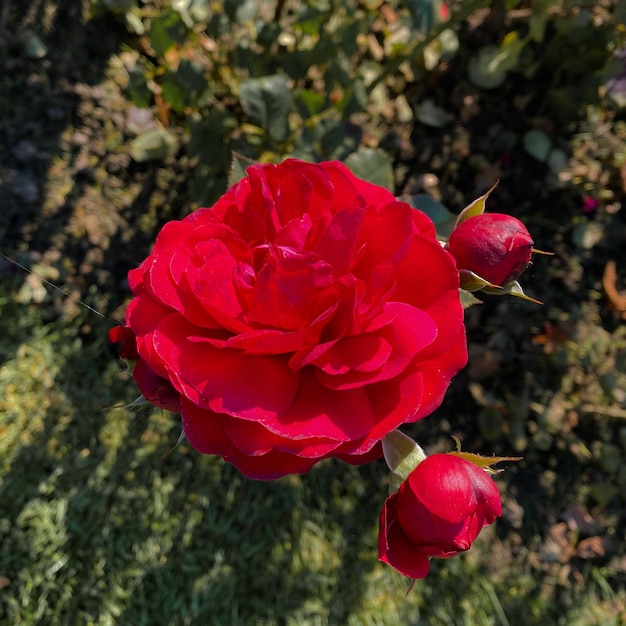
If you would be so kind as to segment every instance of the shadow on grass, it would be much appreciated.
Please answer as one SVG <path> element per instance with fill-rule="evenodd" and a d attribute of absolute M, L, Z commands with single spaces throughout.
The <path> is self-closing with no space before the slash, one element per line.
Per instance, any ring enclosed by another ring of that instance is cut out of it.
<path fill-rule="evenodd" d="M 103 353 L 82 348 L 66 354 L 55 385 L 54 405 L 46 407 L 37 433 L 13 455 L 0 485 L 2 531 L 0 572 L 12 581 L 0 598 L 0 615 L 15 623 L 94 623 L 113 619 L 120 624 L 201 624 L 303 623 L 327 615 L 329 623 L 342 623 L 360 603 L 365 577 L 374 564 L 370 542 L 375 538 L 376 505 L 372 506 L 372 487 L 364 488 L 362 470 L 328 462 L 306 477 L 293 477 L 274 483 L 250 482 L 218 459 L 202 457 L 184 445 L 163 456 L 176 442 L 180 428 L 176 418 L 158 413 L 129 418 L 128 411 L 99 411 L 119 390 L 119 385 L 105 389 L 107 376 L 98 373 Z M 19 445 L 20 433 L 11 432 L 15 447 Z"/>

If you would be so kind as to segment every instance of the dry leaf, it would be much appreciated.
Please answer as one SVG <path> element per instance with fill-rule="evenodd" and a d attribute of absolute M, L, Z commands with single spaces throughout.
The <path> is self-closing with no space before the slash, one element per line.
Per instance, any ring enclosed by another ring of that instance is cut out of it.
<path fill-rule="evenodd" d="M 611 308 L 621 313 L 622 318 L 626 320 L 626 296 L 617 290 L 617 273 L 615 261 L 608 261 L 605 267 L 602 284 Z"/>
<path fill-rule="evenodd" d="M 576 556 L 583 559 L 591 559 L 604 556 L 606 553 L 608 545 L 608 540 L 606 537 L 594 536 L 581 540 L 577 547 Z"/>
<path fill-rule="evenodd" d="M 555 524 L 549 529 L 548 534 L 540 550 L 540 554 L 543 561 L 547 563 L 556 563 L 554 562 L 566 563 L 571 557 L 575 550 L 572 542 L 573 534 L 569 529 L 566 523 L 560 522 Z"/>

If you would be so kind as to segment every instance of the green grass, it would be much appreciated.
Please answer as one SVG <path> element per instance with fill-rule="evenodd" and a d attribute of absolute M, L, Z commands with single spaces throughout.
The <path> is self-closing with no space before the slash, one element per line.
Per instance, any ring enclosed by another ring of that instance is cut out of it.
<path fill-rule="evenodd" d="M 618 597 L 607 585 L 602 571 L 589 571 L 585 585 L 572 592 L 547 579 L 536 580 L 524 566 L 524 559 L 492 562 L 501 541 L 490 528 L 466 557 L 433 563 L 431 575 L 405 596 L 407 581 L 376 560 L 377 517 L 387 489 L 383 462 L 359 469 L 334 462 L 324 462 L 305 477 L 289 477 L 273 483 L 250 482 L 219 459 L 199 455 L 184 442 L 176 446 L 181 431 L 176 415 L 115 406 L 131 400 L 136 391 L 102 341 L 106 328 L 95 321 L 92 334 L 81 338 L 80 319 L 64 328 L 43 323 L 46 308 L 15 303 L 5 296 L 2 302 L 0 390 L 1 429 L 0 448 L 0 574 L 11 582 L 0 591 L 0 619 L 7 624 L 187 625 L 424 625 L 619 624 L 615 608 Z M 575 605 L 566 614 L 552 602 L 559 595 Z"/>

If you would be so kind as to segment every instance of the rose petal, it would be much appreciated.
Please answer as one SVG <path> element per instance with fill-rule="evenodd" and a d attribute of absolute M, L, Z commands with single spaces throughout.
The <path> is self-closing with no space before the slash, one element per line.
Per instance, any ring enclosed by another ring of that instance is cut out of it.
<path fill-rule="evenodd" d="M 376 424 L 376 417 L 372 409 L 368 393 L 362 388 L 344 391 L 334 391 L 320 385 L 311 367 L 301 370 L 300 388 L 288 412 L 279 416 L 274 420 L 265 422 L 266 428 L 279 435 L 295 439 L 318 437 L 342 442 L 358 440 L 366 436 Z"/>
<path fill-rule="evenodd" d="M 364 215 L 364 209 L 351 207 L 339 211 L 334 215 L 328 228 L 321 238 L 315 249 L 315 253 L 332 267 L 334 276 L 342 276 L 350 271 L 353 261 L 357 243 L 357 239 Z"/>
<path fill-rule="evenodd" d="M 328 175 L 333 186 L 333 201 L 342 203 L 335 207 L 335 211 L 348 205 L 362 207 L 368 205 L 382 206 L 396 199 L 389 190 L 356 177 L 347 166 L 337 161 L 328 161 L 320 164 Z"/>
<path fill-rule="evenodd" d="M 149 367 L 142 358 L 136 363 L 133 373 L 133 378 L 146 400 L 157 407 L 174 412 L 180 412 L 180 395 L 174 388 L 169 380 L 160 376 Z"/>
<path fill-rule="evenodd" d="M 199 303 L 184 280 L 185 273 L 190 263 L 189 255 L 184 251 L 174 250 L 168 255 L 152 257 L 145 273 L 145 280 L 147 288 L 154 299 L 171 309 L 179 312 L 192 323 L 198 326 L 209 328 L 217 328 L 218 324 Z"/>
<path fill-rule="evenodd" d="M 297 250 L 303 250 L 307 248 L 307 240 L 312 228 L 313 223 L 310 215 L 306 214 L 302 216 L 291 220 L 276 234 L 274 242 L 276 246 L 291 248 Z"/>
<path fill-rule="evenodd" d="M 243 312 L 234 280 L 237 272 L 246 272 L 241 267 L 241 263 L 234 258 L 225 243 L 216 239 L 211 239 L 195 246 L 193 262 L 186 265 L 185 277 L 191 292 L 202 306 L 218 324 L 234 332 L 238 332 L 249 329 L 243 318 Z"/>
<path fill-rule="evenodd" d="M 437 241 L 419 235 L 413 237 L 405 255 L 395 270 L 396 289 L 393 295 L 394 299 L 411 304 L 417 308 L 425 309 L 437 302 L 438 298 L 450 291 L 454 292 L 458 301 L 459 276 L 452 256 L 444 250 Z M 458 317 L 458 309 L 454 309 Z"/>
<path fill-rule="evenodd" d="M 434 412 L 441 404 L 452 378 L 467 362 L 467 345 L 464 326 L 458 333 L 453 343 L 444 351 L 435 358 L 419 363 L 419 368 L 422 378 L 423 390 L 419 415 L 414 419 L 419 419 Z M 415 420 L 407 419 L 407 423 Z"/>
<path fill-rule="evenodd" d="M 232 418 L 223 421 L 224 433 L 237 449 L 246 455 L 255 456 L 260 456 L 272 451 L 291 454 L 306 458 L 319 458 L 331 452 L 339 446 L 340 442 L 317 437 L 307 439 L 302 437 L 292 438 L 287 438 L 276 435 L 257 422 Z"/>
<path fill-rule="evenodd" d="M 358 454 L 352 454 L 351 451 L 356 447 L 352 441 L 346 444 L 342 444 L 339 448 L 337 448 L 333 457 L 353 465 L 360 465 L 380 459 L 383 455 L 382 445 L 379 441 L 373 445 L 369 451 L 364 451 Z"/>
<path fill-rule="evenodd" d="M 344 374 L 351 370 L 370 372 L 380 369 L 388 360 L 392 351 L 391 344 L 381 337 L 374 335 L 358 335 L 360 336 L 346 338 L 336 343 L 323 357 L 321 367 L 323 371 L 330 375 Z"/>
<path fill-rule="evenodd" d="M 306 163 L 293 159 L 287 159 L 278 167 L 272 170 L 265 170 L 277 176 L 273 179 L 272 192 L 275 199 L 280 224 L 286 224 L 293 219 L 308 213 L 314 221 L 326 216 L 330 218 L 329 206 L 333 196 L 333 189 L 328 175 L 320 165 Z"/>
<path fill-rule="evenodd" d="M 399 524 L 397 516 L 397 494 L 392 494 L 384 503 L 380 518 L 378 546 L 378 556 L 379 560 L 389 565 L 408 578 L 419 579 L 425 578 L 429 571 L 429 558 L 407 538 Z"/>
<path fill-rule="evenodd" d="M 309 325 L 297 330 L 287 332 L 270 329 L 253 330 L 241 333 L 230 338 L 226 344 L 227 346 L 242 349 L 248 354 L 275 354 L 288 353 L 313 347 L 320 338 L 322 332 L 337 309 L 337 304 L 322 313 L 322 314 Z"/>
<path fill-rule="evenodd" d="M 262 327 L 277 328 L 283 330 L 293 330 L 304 327 L 325 311 L 337 303 L 331 267 L 311 253 L 305 252 L 296 252 L 283 248 L 270 250 L 263 268 L 258 271 L 248 315 L 249 321 Z"/>
<path fill-rule="evenodd" d="M 126 311 L 126 318 L 127 324 L 135 333 L 137 351 L 156 373 L 164 377 L 168 377 L 168 371 L 161 359 L 154 350 L 153 341 L 153 332 L 159 322 L 173 313 L 154 300 L 146 293 L 133 299 L 129 304 Z"/>
<path fill-rule="evenodd" d="M 367 386 L 367 392 L 376 421 L 375 425 L 366 437 L 353 452 L 358 453 L 368 451 L 374 443 L 380 441 L 390 432 L 405 423 L 417 421 L 429 414 L 422 409 L 422 398 L 424 391 L 422 373 L 417 370 L 407 370 L 391 380 L 379 382 Z"/>
<path fill-rule="evenodd" d="M 225 434 L 223 427 L 223 420 L 228 420 L 228 417 L 200 408 L 183 397 L 181 405 L 181 415 L 183 430 L 191 445 L 199 452 L 206 454 L 217 454 L 233 465 L 248 478 L 259 480 L 273 480 L 289 474 L 308 472 L 317 459 L 308 459 L 289 454 L 274 452 L 258 456 L 249 456 L 242 453 L 235 447 Z"/>
<path fill-rule="evenodd" d="M 371 273 L 373 269 L 379 265 L 392 262 L 394 266 L 398 264 L 407 251 L 412 235 L 412 210 L 408 203 L 393 201 L 382 206 L 378 205 L 369 205 L 365 211 L 359 237 L 359 257 L 353 271 L 356 276 L 363 277 Z"/>
<path fill-rule="evenodd" d="M 453 455 L 443 454 L 436 454 L 429 457 L 418 466 L 419 470 L 411 473 L 407 481 L 406 496 L 412 502 L 414 497 L 433 515 L 452 524 L 463 522 L 475 511 L 478 505 L 492 511 L 494 517 L 501 513 L 500 497 L 494 482 L 485 471 L 472 463 Z"/>
<path fill-rule="evenodd" d="M 365 368 L 351 369 L 345 373 L 337 367 L 342 355 L 348 353 L 348 349 L 342 351 L 341 344 L 349 339 L 342 340 L 332 347 L 313 363 L 322 369 L 318 371 L 318 376 L 323 385 L 331 389 L 349 389 L 390 379 L 404 371 L 415 356 L 436 339 L 438 330 L 434 321 L 427 313 L 402 303 L 393 302 L 386 305 L 385 310 L 394 314 L 391 322 L 379 330 L 378 334 L 385 343 L 380 346 L 386 345 L 391 347 L 390 357 L 382 363 L 379 369 Z"/>
<path fill-rule="evenodd" d="M 195 334 L 198 329 L 186 324 L 175 314 L 162 320 L 154 332 L 154 349 L 170 370 L 172 381 L 187 398 L 201 407 L 243 418 L 257 420 L 262 423 L 274 420 L 288 411 L 298 391 L 299 375 L 290 370 L 283 358 L 271 356 L 244 356 L 240 351 L 216 348 Z"/>

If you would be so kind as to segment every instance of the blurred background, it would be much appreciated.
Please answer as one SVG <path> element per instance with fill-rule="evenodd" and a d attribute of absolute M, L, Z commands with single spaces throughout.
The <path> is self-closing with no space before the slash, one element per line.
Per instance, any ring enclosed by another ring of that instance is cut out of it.
<path fill-rule="evenodd" d="M 35 272 L 0 257 L 0 623 L 32 625 L 529 625 L 626 625 L 626 232 L 626 1 L 472 0 L 444 3 L 435 0 L 3 0 L 0 4 L 0 253 Z M 220 459 L 200 456 L 183 440 L 178 417 L 134 403 L 138 390 L 106 341 L 106 331 L 122 317 L 129 294 L 125 273 L 144 259 L 161 225 L 215 201 L 227 186 L 234 151 L 238 162 L 342 159 L 357 175 L 382 185 L 430 214 L 443 234 L 462 207 L 499 181 L 486 210 L 512 214 L 527 224 L 538 248 L 556 255 L 537 258 L 520 282 L 543 306 L 513 298 L 489 297 L 466 312 L 470 360 L 436 414 L 404 430 L 432 452 L 453 449 L 453 434 L 467 451 L 524 457 L 497 477 L 505 513 L 463 557 L 433 562 L 430 575 L 405 596 L 409 581 L 376 560 L 378 516 L 389 487 L 383 460 L 358 469 L 328 460 L 306 474 L 268 484 L 248 481 Z"/>

